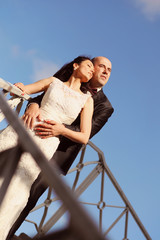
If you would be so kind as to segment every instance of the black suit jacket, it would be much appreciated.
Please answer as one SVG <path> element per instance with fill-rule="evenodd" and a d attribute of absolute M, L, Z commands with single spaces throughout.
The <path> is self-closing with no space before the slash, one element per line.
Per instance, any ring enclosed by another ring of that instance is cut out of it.
<path fill-rule="evenodd" d="M 103 90 L 101 90 L 92 96 L 94 101 L 94 111 L 92 119 L 92 126 L 90 138 L 92 138 L 96 133 L 100 131 L 100 130 L 108 120 L 109 118 L 112 114 L 114 110 L 111 104 L 106 96 L 103 92 Z M 57 163 L 64 175 L 65 174 L 66 174 L 75 159 L 78 154 L 80 149 L 81 149 L 82 145 L 78 143 L 76 143 L 62 136 L 60 139 L 60 143 L 57 150 L 54 154 L 51 160 L 51 164 L 53 161 Z M 75 121 L 69 126 L 65 126 L 75 131 L 80 131 L 80 114 Z M 28 103 L 34 102 L 38 103 L 40 106 L 40 103 L 44 94 L 43 94 L 32 100 Z"/>

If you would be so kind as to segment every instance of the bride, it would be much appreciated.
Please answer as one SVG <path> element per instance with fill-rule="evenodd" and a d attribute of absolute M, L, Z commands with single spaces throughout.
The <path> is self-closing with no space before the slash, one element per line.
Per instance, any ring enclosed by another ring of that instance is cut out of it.
<path fill-rule="evenodd" d="M 56 77 L 50 77 L 25 86 L 21 83 L 17 83 L 16 85 L 29 95 L 43 91 L 45 92 L 40 109 L 43 122 L 51 120 L 54 125 L 54 134 L 52 130 L 52 137 L 44 137 L 34 133 L 34 129 L 27 129 L 35 141 L 44 153 L 48 160 L 52 157 L 57 148 L 60 141 L 58 136 L 62 135 L 74 141 L 84 144 L 88 142 L 91 130 L 91 123 L 93 111 L 93 99 L 88 95 L 80 91 L 81 83 L 89 81 L 92 77 L 94 69 L 92 62 L 88 57 L 79 56 L 71 62 L 65 65 L 57 72 Z M 31 186 L 34 181 L 37 177 L 40 171 L 40 169 L 29 153 L 23 153 L 19 162 L 17 170 L 12 179 L 0 208 L 0 239 L 5 240 L 10 229 L 27 203 Z M 16 145 L 18 137 L 16 133 L 10 125 L 0 134 L 0 151 L 3 151 Z M 65 124 L 70 125 L 77 117 L 80 113 L 81 119 L 80 132 L 73 131 L 65 127 Z M 0 187 L 2 184 L 4 178 L 0 175 Z M 48 130 L 48 136 L 51 134 Z"/>

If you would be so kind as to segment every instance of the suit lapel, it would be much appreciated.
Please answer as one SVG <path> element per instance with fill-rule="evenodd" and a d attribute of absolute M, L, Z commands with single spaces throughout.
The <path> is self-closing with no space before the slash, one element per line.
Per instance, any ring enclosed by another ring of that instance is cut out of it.
<path fill-rule="evenodd" d="M 95 102 L 101 99 L 102 97 L 103 99 L 104 94 L 102 88 L 101 90 L 97 92 L 97 93 L 92 96 L 92 97 Z"/>

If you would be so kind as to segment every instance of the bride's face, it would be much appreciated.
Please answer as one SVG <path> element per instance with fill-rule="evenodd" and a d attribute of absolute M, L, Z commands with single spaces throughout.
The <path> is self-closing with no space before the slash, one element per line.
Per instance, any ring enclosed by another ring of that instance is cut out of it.
<path fill-rule="evenodd" d="M 89 60 L 85 60 L 83 61 L 79 64 L 74 63 L 74 68 L 76 72 L 76 77 L 79 77 L 81 80 L 81 82 L 87 82 L 91 79 L 93 75 L 94 69 L 93 63 Z"/>

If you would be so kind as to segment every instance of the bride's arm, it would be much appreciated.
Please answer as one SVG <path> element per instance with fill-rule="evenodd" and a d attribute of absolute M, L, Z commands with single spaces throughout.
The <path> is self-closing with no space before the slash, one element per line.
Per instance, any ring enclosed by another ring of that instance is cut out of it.
<path fill-rule="evenodd" d="M 93 99 L 90 97 L 87 101 L 84 107 L 81 112 L 80 131 L 78 132 L 69 129 L 62 124 L 60 124 L 52 120 L 44 120 L 44 123 L 37 124 L 34 129 L 36 133 L 36 135 L 40 136 L 40 137 L 45 139 L 50 137 L 62 135 L 72 140 L 73 141 L 84 144 L 87 144 L 88 141 L 90 136 L 91 128 L 92 124 L 93 106 Z"/>
<path fill-rule="evenodd" d="M 93 100 L 91 96 L 87 101 L 84 107 L 81 112 L 80 121 L 80 132 L 77 132 L 69 129 L 65 127 L 63 130 L 64 131 L 60 134 L 72 140 L 73 141 L 78 142 L 83 144 L 87 144 L 90 136 L 92 124 L 93 106 Z"/>
<path fill-rule="evenodd" d="M 51 83 L 53 82 L 54 78 L 55 77 L 50 77 L 48 78 L 42 79 L 38 81 L 31 84 L 25 85 L 22 83 L 16 83 L 15 86 L 16 86 L 26 93 L 30 95 L 31 94 L 37 93 L 39 92 L 46 91 Z"/>

